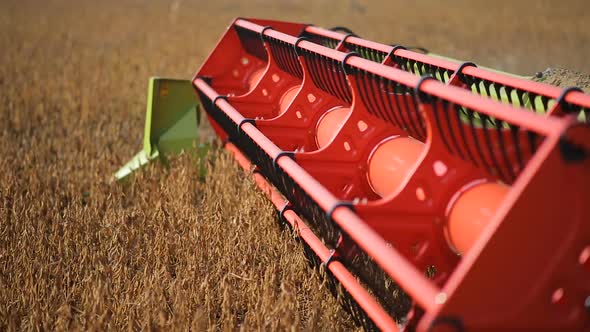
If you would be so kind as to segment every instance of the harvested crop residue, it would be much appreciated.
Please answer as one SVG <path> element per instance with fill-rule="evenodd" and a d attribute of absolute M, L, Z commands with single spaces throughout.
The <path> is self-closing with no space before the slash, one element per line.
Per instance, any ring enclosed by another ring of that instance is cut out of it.
<path fill-rule="evenodd" d="M 562 68 L 549 68 L 541 72 L 538 72 L 532 79 L 533 81 L 540 82 L 565 88 L 566 87 L 579 87 L 583 89 L 586 93 L 590 93 L 590 75 L 579 72 L 573 70 Z"/>

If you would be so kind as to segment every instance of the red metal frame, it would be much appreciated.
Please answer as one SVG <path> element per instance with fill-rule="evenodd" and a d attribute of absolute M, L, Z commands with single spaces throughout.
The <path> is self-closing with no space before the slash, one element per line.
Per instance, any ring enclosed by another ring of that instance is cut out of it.
<path fill-rule="evenodd" d="M 490 94 L 483 85 L 494 84 L 497 89 L 501 88 L 511 92 L 511 99 L 510 103 L 516 106 L 522 106 L 522 101 L 518 101 L 518 94 L 528 94 L 530 98 L 540 100 L 533 100 L 529 109 L 545 112 L 555 115 L 561 115 L 565 112 L 562 108 L 563 104 L 557 103 L 564 90 L 553 86 L 524 79 L 480 68 L 471 63 L 463 67 L 458 63 L 415 52 L 401 47 L 382 44 L 360 38 L 356 36 L 329 30 L 314 26 L 307 26 L 302 34 L 325 44 L 336 45 L 335 49 L 344 52 L 358 51 L 373 61 L 379 61 L 385 65 L 409 71 L 419 75 L 429 74 L 441 81 L 451 85 L 459 86 L 469 90 L 474 89 L 481 95 L 489 98 Z M 586 122 L 590 122 L 590 97 L 580 91 L 573 91 L 565 96 L 564 101 L 567 105 L 573 107 L 578 111 L 583 111 L 586 115 Z M 550 101 L 554 105 L 547 105 Z M 536 108 L 535 104 L 542 104 Z M 457 74 L 459 69 L 461 75 Z"/>
<path fill-rule="evenodd" d="M 590 241 L 590 227 L 583 223 L 589 216 L 590 180 L 589 161 L 579 156 L 590 152 L 590 129 L 562 111 L 561 106 L 588 107 L 590 97 L 575 91 L 565 95 L 564 102 L 551 113 L 561 116 L 542 116 L 465 91 L 464 87 L 454 86 L 457 75 L 450 78 L 451 86 L 432 80 L 424 80 L 407 72 L 296 38 L 304 31 L 336 35 L 318 28 L 279 22 L 236 19 L 194 78 L 193 83 L 218 135 L 233 142 L 227 145 L 243 167 L 250 169 L 250 159 L 260 167 L 262 172 L 316 228 L 339 229 L 343 234 L 336 243 L 324 235 L 326 246 L 313 233 L 306 231 L 302 237 L 323 262 L 328 258 L 326 245 L 334 246 L 341 262 L 330 262 L 327 267 L 377 326 L 384 330 L 396 330 L 390 309 L 385 309 L 381 290 L 371 289 L 381 301 L 376 303 L 346 269 L 361 249 L 413 299 L 415 308 L 406 316 L 409 325 L 422 330 L 445 330 L 442 325 L 459 323 L 470 330 L 523 327 L 576 329 L 589 324 L 590 318 L 583 310 L 583 296 L 590 295 L 590 278 L 577 259 Z M 507 196 L 471 249 L 460 257 L 453 252 L 445 235 L 445 221 L 451 201 L 469 182 L 501 180 L 511 186 Z M 394 135 L 412 136 L 425 142 L 425 151 L 403 185 L 391 195 L 381 198 L 373 192 L 367 178 L 367 165 L 374 147 L 383 140 Z M 352 107 L 350 113 L 328 145 L 318 149 L 315 141 L 317 124 L 322 115 L 334 106 Z M 467 66 L 462 72 L 555 98 L 560 90 Z M 259 173 L 255 180 L 278 208 L 286 203 Z M 282 114 L 278 106 L 281 96 L 293 86 L 300 86 L 296 96 Z M 483 125 L 476 126 L 458 118 L 450 121 L 447 114 L 460 112 L 483 119 Z M 410 55 L 440 67 L 449 65 L 440 60 L 404 50 L 397 50 L 392 54 Z M 344 41 L 382 49 L 382 45 L 351 36 Z M 290 209 L 284 216 L 294 226 L 306 224 Z M 443 162 L 446 170 L 444 175 L 436 174 L 432 165 Z M 249 79 L 258 68 L 265 68 L 262 76 L 253 83 Z M 430 280 L 424 273 L 431 266 L 436 266 L 436 276 Z M 487 118 L 502 124 L 491 130 L 484 125 Z M 560 188 L 560 198 L 551 197 L 546 191 Z M 556 294 L 567 294 L 567 300 L 556 299 Z M 523 146 L 526 141 L 532 145 L 531 152 Z M 559 242 L 549 239 L 559 234 Z M 507 261 L 515 266 L 506 270 Z"/>
<path fill-rule="evenodd" d="M 397 331 L 398 327 L 394 320 L 387 314 L 375 300 L 358 282 L 340 261 L 335 261 L 328 265 L 327 269 L 340 281 L 343 286 L 360 305 L 361 307 L 365 309 L 369 317 L 379 326 L 385 329 L 393 331 Z M 298 236 L 305 242 L 321 261 L 326 261 L 331 254 L 329 250 L 292 209 L 285 209 L 282 215 L 285 220 L 290 224 L 292 228 L 297 229 Z M 287 200 L 268 183 L 264 177 L 257 173 L 253 173 L 252 175 L 257 185 L 269 198 L 278 211 L 289 205 Z M 243 169 L 248 172 L 252 169 L 252 165 L 248 159 L 232 143 L 227 143 L 225 148 L 230 151 Z"/>

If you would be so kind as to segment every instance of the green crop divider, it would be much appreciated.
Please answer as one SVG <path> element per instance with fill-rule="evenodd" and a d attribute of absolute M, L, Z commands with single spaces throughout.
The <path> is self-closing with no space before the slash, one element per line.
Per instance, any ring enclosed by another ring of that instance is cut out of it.
<path fill-rule="evenodd" d="M 143 148 L 128 162 L 113 175 L 117 181 L 124 179 L 133 172 L 154 159 L 161 158 L 170 153 L 179 153 L 185 150 L 192 150 L 199 142 L 200 106 L 190 80 L 172 79 L 152 77 L 149 82 Z"/>

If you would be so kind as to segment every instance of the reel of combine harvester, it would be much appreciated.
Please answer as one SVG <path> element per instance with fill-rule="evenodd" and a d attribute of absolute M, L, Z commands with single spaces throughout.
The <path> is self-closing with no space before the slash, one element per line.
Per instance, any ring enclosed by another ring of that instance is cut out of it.
<path fill-rule="evenodd" d="M 590 131 L 589 122 L 590 96 L 572 88 L 564 90 L 464 63 L 365 40 L 351 33 L 345 34 L 308 25 L 253 19 L 235 19 L 191 82 L 215 132 L 243 168 L 253 171 L 254 178 L 280 212 L 280 218 L 298 231 L 311 261 L 324 266 L 333 286 L 342 285 L 351 314 L 367 329 L 436 331 L 541 330 L 585 330 L 590 325 L 590 160 Z M 174 146 L 188 148 L 192 129 L 175 130 L 193 112 L 197 101 L 188 96 L 175 111 L 165 96 L 187 92 L 186 86 L 171 91 L 151 90 L 150 106 L 160 99 L 162 107 L 148 110 L 144 154 Z M 139 165 L 138 161 L 119 172 L 122 177 Z M 167 119 L 166 125 L 157 125 L 154 116 Z"/>

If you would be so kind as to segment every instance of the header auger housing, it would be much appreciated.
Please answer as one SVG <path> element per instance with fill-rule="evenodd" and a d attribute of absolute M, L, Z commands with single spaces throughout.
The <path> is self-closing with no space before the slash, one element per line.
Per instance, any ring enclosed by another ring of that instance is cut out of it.
<path fill-rule="evenodd" d="M 434 331 L 535 330 L 582 330 L 590 327 L 590 131 L 589 122 L 590 97 L 577 89 L 561 89 L 482 68 L 363 39 L 354 35 L 307 25 L 255 19 L 235 19 L 191 82 L 216 134 L 244 169 L 253 171 L 253 177 L 279 211 L 280 219 L 298 231 L 311 261 L 324 266 L 333 286 L 340 284 L 345 291 L 348 308 L 359 323 L 369 329 Z M 159 138 L 156 134 L 150 143 L 157 146 Z"/>

